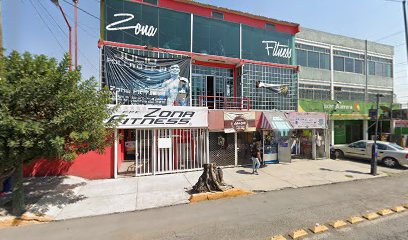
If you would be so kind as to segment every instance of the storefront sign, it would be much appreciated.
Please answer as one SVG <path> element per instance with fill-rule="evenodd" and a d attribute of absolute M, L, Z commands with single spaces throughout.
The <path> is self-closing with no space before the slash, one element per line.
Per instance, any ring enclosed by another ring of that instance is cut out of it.
<path fill-rule="evenodd" d="M 346 101 L 320 100 L 299 99 L 298 112 L 317 112 L 328 113 L 330 120 L 360 120 L 369 119 L 369 109 L 376 109 L 376 103 L 372 102 Z M 380 103 L 379 115 L 384 113 L 381 106 L 390 108 L 390 103 Z M 393 105 L 393 108 L 397 108 L 399 106 Z"/>
<path fill-rule="evenodd" d="M 292 55 L 292 49 L 287 45 L 281 44 L 280 42 L 276 41 L 262 41 L 262 43 L 266 44 L 266 47 L 265 48 L 267 51 L 268 56 L 278 57 L 290 59 Z"/>
<path fill-rule="evenodd" d="M 245 132 L 256 131 L 255 120 L 255 112 L 224 112 L 224 130 L 226 133 L 241 132 Z"/>
<path fill-rule="evenodd" d="M 111 91 L 113 99 L 118 99 L 118 103 L 140 105 L 156 105 L 179 106 L 189 106 L 189 88 L 190 58 L 176 59 L 150 58 L 129 53 L 128 52 L 114 47 L 104 46 L 104 60 L 105 80 L 107 85 Z"/>
<path fill-rule="evenodd" d="M 117 127 L 119 129 L 135 129 L 140 128 L 144 129 L 149 128 L 204 128 L 208 127 L 208 108 L 192 107 L 168 107 L 136 105 L 121 105 L 119 108 L 107 122 L 118 120 L 120 121 Z"/>
<path fill-rule="evenodd" d="M 128 17 L 109 24 L 106 26 L 106 30 L 111 31 L 134 29 L 134 35 L 142 35 L 151 37 L 155 36 L 156 32 L 157 32 L 157 28 L 152 26 L 147 25 L 143 25 L 143 26 L 139 23 L 137 23 L 133 26 L 129 26 L 128 22 L 134 19 L 134 15 L 129 13 L 119 13 L 112 15 L 116 18 L 117 17 Z M 124 24 L 123 23 L 127 23 L 127 24 L 128 25 Z"/>
<path fill-rule="evenodd" d="M 291 112 L 288 114 L 288 118 L 295 130 L 296 129 L 325 129 L 326 127 L 326 114 L 324 113 L 307 113 Z"/>

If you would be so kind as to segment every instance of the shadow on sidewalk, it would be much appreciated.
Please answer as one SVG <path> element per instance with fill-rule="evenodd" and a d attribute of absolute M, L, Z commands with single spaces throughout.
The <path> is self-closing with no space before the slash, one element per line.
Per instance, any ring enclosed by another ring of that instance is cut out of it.
<path fill-rule="evenodd" d="M 61 209 L 68 204 L 80 201 L 86 198 L 84 195 L 78 195 L 75 189 L 85 185 L 85 182 L 74 183 L 70 184 L 63 181 L 69 177 L 57 176 L 59 177 L 38 177 L 25 179 L 23 184 L 25 197 L 26 209 L 33 213 L 42 214 L 46 214 L 49 210 L 57 208 Z M 7 215 L 11 215 L 12 194 L 10 194 L 0 199 L 0 207 L 4 210 L 0 212 L 0 216 Z"/>
<path fill-rule="evenodd" d="M 360 174 L 369 175 L 369 173 L 368 172 L 364 172 L 352 170 L 338 171 L 340 170 L 334 170 L 327 168 L 319 168 L 320 170 L 325 171 L 335 172 L 346 173 L 351 173 Z"/>

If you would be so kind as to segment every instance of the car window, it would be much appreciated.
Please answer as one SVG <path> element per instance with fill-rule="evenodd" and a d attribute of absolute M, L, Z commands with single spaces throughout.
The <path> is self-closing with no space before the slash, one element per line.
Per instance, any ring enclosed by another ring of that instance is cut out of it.
<path fill-rule="evenodd" d="M 403 150 L 405 149 L 400 146 L 394 143 L 390 143 L 389 146 L 393 147 L 391 148 L 396 148 L 391 150 L 393 150 L 397 149 L 398 150 Z"/>
<path fill-rule="evenodd" d="M 378 144 L 377 142 L 377 146 L 378 150 L 390 150 L 386 147 L 388 146 L 383 144 Z"/>
<path fill-rule="evenodd" d="M 354 147 L 357 148 L 366 148 L 366 142 L 358 142 L 354 144 Z"/>

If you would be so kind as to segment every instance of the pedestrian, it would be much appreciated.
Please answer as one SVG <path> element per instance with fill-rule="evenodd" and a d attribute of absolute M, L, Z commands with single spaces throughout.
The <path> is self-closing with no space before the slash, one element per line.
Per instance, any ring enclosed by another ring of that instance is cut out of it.
<path fill-rule="evenodd" d="M 253 171 L 252 174 L 258 174 L 258 170 L 260 166 L 260 151 L 257 145 L 255 144 L 252 151 L 252 155 L 251 157 L 252 163 L 252 167 Z"/>

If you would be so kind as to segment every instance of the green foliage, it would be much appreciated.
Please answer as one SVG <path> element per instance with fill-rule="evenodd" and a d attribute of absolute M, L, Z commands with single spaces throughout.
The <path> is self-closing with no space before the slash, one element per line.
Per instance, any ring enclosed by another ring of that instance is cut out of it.
<path fill-rule="evenodd" d="M 79 154 L 94 150 L 101 152 L 108 145 L 112 135 L 111 126 L 103 122 L 111 115 L 111 110 L 107 106 L 110 102 L 109 92 L 105 89 L 99 90 L 95 79 L 81 80 L 80 70 L 68 72 L 69 62 L 67 56 L 59 63 L 54 59 L 41 55 L 32 55 L 28 53 L 21 55 L 14 51 L 8 56 L 0 57 L 0 169 L 16 166 L 21 162 L 27 163 L 33 160 L 46 158 L 51 160 L 55 159 L 72 160 Z"/>

